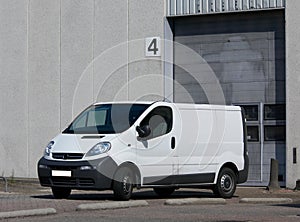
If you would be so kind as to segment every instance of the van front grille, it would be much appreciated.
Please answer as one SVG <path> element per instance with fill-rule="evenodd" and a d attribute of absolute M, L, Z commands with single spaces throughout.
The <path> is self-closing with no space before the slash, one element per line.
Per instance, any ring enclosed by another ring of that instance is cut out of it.
<path fill-rule="evenodd" d="M 52 158 L 55 159 L 71 160 L 78 159 L 82 159 L 84 155 L 85 154 L 79 153 L 52 153 Z"/>
<path fill-rule="evenodd" d="M 76 184 L 76 179 L 74 178 L 57 178 L 53 177 L 52 180 L 53 185 L 59 186 L 60 184 L 60 186 L 64 185 L 75 186 Z"/>
<path fill-rule="evenodd" d="M 60 178 L 56 177 L 52 177 L 51 179 L 54 186 L 66 186 L 87 187 L 91 187 L 95 185 L 95 181 L 93 179 L 85 178 L 66 178 L 62 177 Z"/>

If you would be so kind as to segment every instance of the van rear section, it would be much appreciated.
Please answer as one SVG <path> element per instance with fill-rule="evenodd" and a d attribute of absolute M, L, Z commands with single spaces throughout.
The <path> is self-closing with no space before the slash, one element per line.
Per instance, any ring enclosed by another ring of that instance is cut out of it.
<path fill-rule="evenodd" d="M 245 121 L 240 107 L 234 106 L 204 105 L 186 104 L 175 104 L 179 114 L 177 128 L 181 128 L 180 139 L 176 148 L 179 163 L 178 170 L 178 176 L 183 177 L 190 178 L 194 177 L 195 180 L 183 181 L 186 186 L 193 186 L 197 185 L 201 186 L 212 187 L 215 193 L 219 196 L 226 198 L 232 197 L 235 191 L 236 184 L 242 183 L 247 180 L 248 172 L 248 160 L 246 140 Z M 183 186 L 184 184 L 178 185 Z"/>
<path fill-rule="evenodd" d="M 244 162 L 244 166 L 243 170 L 239 171 L 237 183 L 239 184 L 244 183 L 246 182 L 248 178 L 249 164 L 248 150 L 247 143 L 247 134 L 246 121 L 244 109 L 241 108 L 242 119 L 243 129 L 243 135 L 244 147 L 243 151 Z"/>
<path fill-rule="evenodd" d="M 60 134 L 50 141 L 45 149 L 45 153 L 38 163 L 38 174 L 41 185 L 51 187 L 55 198 L 67 198 L 73 189 L 92 190 L 113 190 L 115 198 L 119 200 L 130 200 L 134 188 L 152 187 L 155 193 L 164 197 L 172 194 L 175 189 L 188 187 L 211 188 L 216 195 L 225 198 L 231 198 L 235 191 L 236 185 L 247 180 L 249 163 L 246 142 L 246 129 L 243 114 L 240 107 L 232 106 L 182 104 L 163 102 L 119 102 L 115 103 L 97 103 L 87 108 Z"/>

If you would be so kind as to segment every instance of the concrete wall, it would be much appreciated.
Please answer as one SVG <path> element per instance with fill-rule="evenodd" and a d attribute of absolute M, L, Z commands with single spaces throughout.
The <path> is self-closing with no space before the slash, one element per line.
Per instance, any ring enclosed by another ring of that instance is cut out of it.
<path fill-rule="evenodd" d="M 163 38 L 164 24 L 163 16 L 165 15 L 165 1 L 133 0 L 129 2 L 129 19 L 128 17 L 129 27 L 128 37 L 129 43 L 128 51 L 129 61 L 129 75 L 128 77 L 130 82 L 128 95 L 130 100 L 141 99 L 155 99 L 153 100 L 161 99 L 160 96 L 163 95 L 163 82 L 162 69 L 163 62 L 158 58 L 145 58 L 145 48 L 144 46 L 145 42 L 144 38 L 158 36 Z"/>
<path fill-rule="evenodd" d="M 296 0 L 290 0 L 286 2 L 286 94 L 287 98 L 286 102 L 287 116 L 287 133 L 286 161 L 287 175 L 287 187 L 291 188 L 295 188 L 296 180 L 300 180 L 300 117 L 299 119 L 300 111 L 300 74 L 300 46 L 299 48 L 300 30 L 299 26 L 300 20 L 299 16 L 300 6 L 300 2 Z M 293 148 L 295 147 L 297 151 L 297 163 L 293 163 Z"/>
<path fill-rule="evenodd" d="M 36 0 L 28 2 L 27 19 L 27 35 L 27 62 L 27 82 L 28 90 L 23 92 L 28 98 L 27 106 L 28 118 L 27 122 L 28 126 L 27 137 L 28 143 L 26 159 L 23 154 L 15 155 L 13 163 L 22 162 L 27 159 L 28 163 L 26 170 L 27 172 L 26 177 L 32 177 L 35 173 L 37 159 L 41 156 L 42 148 L 49 140 L 48 136 L 53 136 L 60 128 L 60 15 L 60 0 L 55 0 L 50 2 L 46 0 Z M 19 169 L 15 166 L 15 176 L 21 176 Z M 10 148 L 13 152 L 16 148 L 12 146 Z M 19 111 L 23 108 L 19 106 Z"/>
<path fill-rule="evenodd" d="M 7 0 L 5 1 L 0 1 L 0 80 L 0 137 L 0 174 L 11 175 L 16 174 L 28 176 L 28 166 L 29 162 L 28 153 L 29 146 L 28 141 L 29 128 L 28 95 L 28 40 L 27 36 L 28 24 L 28 1 L 21 2 L 17 0 Z"/>
<path fill-rule="evenodd" d="M 0 0 L 0 7 L 0 151 L 0 175 L 20 177 L 36 177 L 36 163 L 43 152 L 44 147 L 52 137 L 61 131 L 82 108 L 95 101 L 105 101 L 115 99 L 125 100 L 148 97 L 149 92 L 156 97 L 163 94 L 162 61 L 144 57 L 144 47 L 143 42 L 145 37 L 158 36 L 163 37 L 163 20 L 166 10 L 166 1 L 148 0 L 117 0 L 113 1 L 97 0 Z M 299 73 L 300 69 L 300 50 L 298 42 L 300 37 L 299 20 L 300 2 L 295 0 L 288 0 L 286 8 L 286 30 L 287 76 L 286 80 L 287 104 L 287 187 L 295 188 L 295 181 L 300 178 L 300 121 L 299 117 L 300 103 Z M 297 164 L 293 164 L 292 157 L 292 147 L 297 147 Z M 150 78 L 153 74 L 158 74 L 157 79 Z"/>
<path fill-rule="evenodd" d="M 96 101 L 123 100 L 134 100 L 138 98 L 156 98 L 163 96 L 163 65 L 159 58 L 153 59 L 145 58 L 144 49 L 145 37 L 159 36 L 163 39 L 163 19 L 165 15 L 165 1 L 149 0 L 118 0 L 112 1 L 98 0 L 0 0 L 0 9 L 0 117 L 0 175 L 19 177 L 36 177 L 36 163 L 42 155 L 45 145 L 69 123 L 73 117 L 85 107 Z M 152 79 L 152 74 L 156 74 L 156 79 Z"/>

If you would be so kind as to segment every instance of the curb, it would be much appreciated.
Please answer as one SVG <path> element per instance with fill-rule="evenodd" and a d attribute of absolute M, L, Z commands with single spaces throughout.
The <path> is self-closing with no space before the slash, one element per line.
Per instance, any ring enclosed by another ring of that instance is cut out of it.
<path fill-rule="evenodd" d="M 109 202 L 105 202 L 90 204 L 81 204 L 77 206 L 76 211 L 89 210 L 97 210 L 116 209 L 133 207 L 138 207 L 147 206 L 149 205 L 147 201 L 143 200 L 138 200 L 134 201 L 127 201 Z"/>
<path fill-rule="evenodd" d="M 262 204 L 275 204 L 292 203 L 293 201 L 293 200 L 289 198 L 243 198 L 241 199 L 240 199 L 239 203 Z"/>
<path fill-rule="evenodd" d="M 11 218 L 19 217 L 36 216 L 42 216 L 47 215 L 56 214 L 56 210 L 53 208 L 43 208 L 45 209 L 40 209 L 24 210 L 16 211 L 4 212 L 0 212 L 0 219 Z"/>
<path fill-rule="evenodd" d="M 217 198 L 186 198 L 184 199 L 170 199 L 166 200 L 164 204 L 167 205 L 200 205 L 217 204 L 226 204 L 226 200 L 225 199 Z"/>

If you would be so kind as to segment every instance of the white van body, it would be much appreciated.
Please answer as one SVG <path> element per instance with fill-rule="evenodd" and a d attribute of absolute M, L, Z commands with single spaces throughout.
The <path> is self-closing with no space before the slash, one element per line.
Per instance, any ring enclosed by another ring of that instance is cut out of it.
<path fill-rule="evenodd" d="M 119 102 L 117 103 L 97 103 L 86 109 L 71 123 L 69 127 L 51 141 L 46 148 L 45 154 L 38 163 L 38 173 L 41 186 L 51 186 L 55 198 L 64 198 L 68 197 L 72 189 L 85 189 L 98 190 L 113 189 L 116 199 L 128 200 L 131 196 L 133 187 L 141 188 L 146 187 L 152 187 L 156 193 L 162 196 L 167 196 L 180 187 L 211 187 L 217 195 L 229 199 L 235 192 L 236 184 L 246 182 L 248 174 L 248 159 L 246 145 L 246 138 L 244 118 L 240 107 L 233 106 L 182 104 L 163 102 Z"/>

